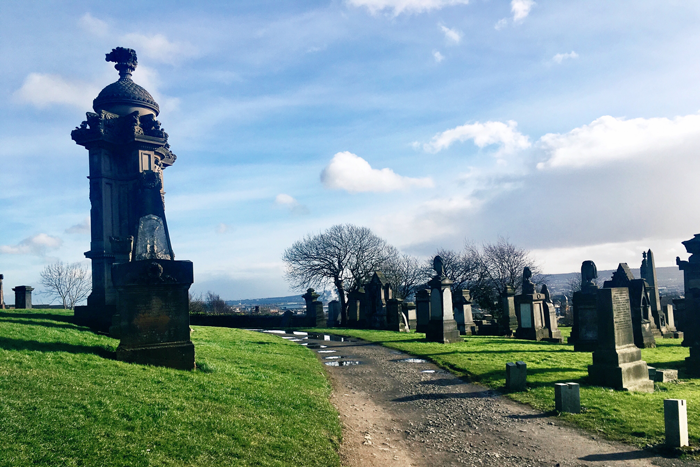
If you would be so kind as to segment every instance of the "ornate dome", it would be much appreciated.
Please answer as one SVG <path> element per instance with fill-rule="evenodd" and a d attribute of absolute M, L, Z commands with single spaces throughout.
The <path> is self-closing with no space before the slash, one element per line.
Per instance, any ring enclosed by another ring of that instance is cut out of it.
<path fill-rule="evenodd" d="M 120 79 L 104 88 L 93 102 L 93 108 L 98 114 L 102 109 L 122 116 L 138 111 L 140 115 L 151 114 L 159 115 L 159 107 L 149 92 L 131 80 L 131 74 L 138 64 L 135 50 L 118 47 L 106 56 L 106 61 L 116 62 L 115 68 L 120 72 Z"/>

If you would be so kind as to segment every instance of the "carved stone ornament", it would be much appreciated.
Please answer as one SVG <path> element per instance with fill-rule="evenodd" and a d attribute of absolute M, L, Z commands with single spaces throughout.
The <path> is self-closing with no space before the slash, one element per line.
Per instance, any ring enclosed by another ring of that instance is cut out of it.
<path fill-rule="evenodd" d="M 444 260 L 441 256 L 437 255 L 434 259 L 433 263 L 433 267 L 436 272 L 437 275 L 441 277 L 445 276 Z"/>

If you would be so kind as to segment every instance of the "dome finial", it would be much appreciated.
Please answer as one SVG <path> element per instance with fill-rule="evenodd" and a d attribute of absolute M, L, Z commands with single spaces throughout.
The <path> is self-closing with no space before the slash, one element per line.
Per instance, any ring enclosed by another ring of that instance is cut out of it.
<path fill-rule="evenodd" d="M 135 50 L 121 47 L 113 48 L 110 53 L 106 54 L 106 61 L 111 62 L 116 62 L 115 67 L 119 72 L 121 79 L 130 77 L 138 64 L 137 57 Z"/>

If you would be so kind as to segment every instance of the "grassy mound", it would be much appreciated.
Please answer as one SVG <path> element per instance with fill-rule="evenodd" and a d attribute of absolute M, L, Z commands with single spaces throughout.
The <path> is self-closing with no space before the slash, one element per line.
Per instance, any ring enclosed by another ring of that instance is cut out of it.
<path fill-rule="evenodd" d="M 661 369 L 679 369 L 679 382 L 656 383 L 656 391 L 652 394 L 621 392 L 587 384 L 587 368 L 592 362 L 592 354 L 588 352 L 573 352 L 573 345 L 566 345 L 487 336 L 470 336 L 461 343 L 449 344 L 427 343 L 424 334 L 366 330 L 351 330 L 334 328 L 323 330 L 330 333 L 360 338 L 431 360 L 441 367 L 470 380 L 503 390 L 505 385 L 505 363 L 521 360 L 528 364 L 527 391 L 508 394 L 511 398 L 546 412 L 554 410 L 554 383 L 576 382 L 581 385 L 581 401 L 584 411 L 578 415 L 564 414 L 559 415 L 583 428 L 611 439 L 620 440 L 640 446 L 660 444 L 664 442 L 663 399 L 686 399 L 688 403 L 688 423 L 691 446 L 700 444 L 700 380 L 685 378 L 684 360 L 688 355 L 688 349 L 681 346 L 680 339 L 657 339 L 657 349 L 642 349 L 642 358 L 651 366 Z M 570 333 L 570 328 L 560 328 L 565 339 Z"/>
<path fill-rule="evenodd" d="M 329 402 L 330 389 L 322 367 L 311 352 L 305 348 L 268 335 L 232 329 L 195 327 L 192 334 L 199 370 L 190 372 L 123 363 L 112 359 L 118 341 L 73 325 L 69 313 L 51 310 L 8 310 L 0 313 L 0 466 L 254 466 L 279 466 L 284 465 L 329 466 L 339 465 L 337 449 L 342 434 L 338 414 Z"/>

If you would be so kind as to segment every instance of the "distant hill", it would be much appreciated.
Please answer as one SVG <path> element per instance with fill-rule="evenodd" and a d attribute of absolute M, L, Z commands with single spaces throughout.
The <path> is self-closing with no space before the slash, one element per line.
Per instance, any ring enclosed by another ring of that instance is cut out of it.
<path fill-rule="evenodd" d="M 657 267 L 656 270 L 659 287 L 663 294 L 664 289 L 667 293 L 678 292 L 682 293 L 683 289 L 683 273 L 676 267 Z M 573 273 L 555 274 L 547 275 L 546 282 L 551 293 L 554 294 L 566 293 L 570 280 L 580 278 L 580 272 L 571 272 Z M 615 270 L 598 270 L 598 280 L 601 285 L 603 281 L 610 279 Z M 640 278 L 639 268 L 631 268 L 632 272 L 636 278 Z"/>
<path fill-rule="evenodd" d="M 264 306 L 277 305 L 289 307 L 300 306 L 304 306 L 305 302 L 301 295 L 303 294 L 297 294 L 295 295 L 279 297 L 262 298 L 238 300 L 227 300 L 225 304 L 233 306 Z M 331 294 L 328 290 L 323 292 L 319 292 L 320 294 L 319 300 L 326 303 L 333 299 Z"/>

